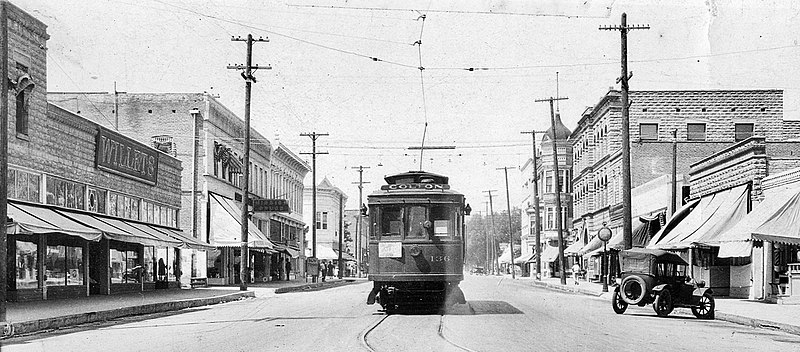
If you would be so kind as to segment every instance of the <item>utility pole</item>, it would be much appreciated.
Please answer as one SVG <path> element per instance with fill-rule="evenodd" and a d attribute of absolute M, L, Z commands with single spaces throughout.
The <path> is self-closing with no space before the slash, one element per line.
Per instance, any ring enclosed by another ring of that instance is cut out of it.
<path fill-rule="evenodd" d="M 549 102 L 551 115 L 552 142 L 553 158 L 554 180 L 554 185 L 556 208 L 555 212 L 556 218 L 556 226 L 558 233 L 559 262 L 561 267 L 560 274 L 560 281 L 562 285 L 566 285 L 566 259 L 564 256 L 564 242 L 560 193 L 560 178 L 557 151 L 557 138 L 554 107 L 553 101 L 565 100 L 569 98 L 562 97 L 551 98 L 535 100 L 537 102 Z"/>
<path fill-rule="evenodd" d="M 670 217 L 675 213 L 677 206 L 676 204 L 677 200 L 677 192 L 676 188 L 677 178 L 677 129 L 673 129 L 672 155 L 672 159 L 671 190 L 671 203 L 669 208 L 670 212 Z"/>
<path fill-rule="evenodd" d="M 0 336 L 4 336 L 5 330 L 9 326 L 6 322 L 7 276 L 7 230 L 6 225 L 8 221 L 7 208 L 8 164 L 8 57 L 8 26 L 7 1 L 4 0 L 0 2 L 0 78 L 0 123 L 0 214 L 2 221 L 0 228 L 0 323 L 4 324 L 1 328 Z"/>
<path fill-rule="evenodd" d="M 344 270 L 342 254 L 343 246 L 343 213 L 344 209 L 343 200 L 343 195 L 341 192 L 339 195 L 339 241 L 338 245 L 339 249 L 338 256 L 338 277 L 340 280 L 343 276 L 343 272 Z"/>
<path fill-rule="evenodd" d="M 504 170 L 505 176 L 507 199 L 508 221 L 510 240 L 510 249 L 511 257 L 510 262 L 512 277 L 512 279 L 515 279 L 514 249 L 513 243 L 512 218 L 511 213 L 510 200 L 507 169 L 514 167 L 503 167 L 501 168 L 497 168 L 497 170 Z"/>
<path fill-rule="evenodd" d="M 300 136 L 307 136 L 311 138 L 312 142 L 312 153 L 299 153 L 302 155 L 312 154 L 312 222 L 311 226 L 312 230 L 312 257 L 316 259 L 316 192 L 317 185 L 316 182 L 316 154 L 329 154 L 326 152 L 316 152 L 316 140 L 321 136 L 327 136 L 330 134 L 322 133 L 310 132 L 312 133 L 301 133 Z M 312 278 L 312 282 L 316 282 L 316 277 Z"/>
<path fill-rule="evenodd" d="M 357 271 L 357 275 L 360 279 L 361 276 L 362 254 L 363 239 L 361 237 L 361 228 L 362 216 L 361 207 L 363 203 L 363 184 L 368 183 L 363 181 L 363 169 L 368 169 L 371 167 L 360 166 L 355 167 L 351 167 L 351 169 L 357 169 L 359 173 L 359 182 L 353 182 L 353 184 L 358 184 L 359 194 L 359 199 L 357 216 L 356 231 L 357 234 L 355 242 L 356 242 L 356 253 Z"/>
<path fill-rule="evenodd" d="M 483 223 L 484 227 L 483 229 L 485 234 L 485 262 L 484 271 L 488 274 L 490 266 L 491 261 L 490 256 L 490 240 L 489 235 L 490 231 L 487 228 L 487 223 L 486 218 L 485 220 L 486 215 L 484 215 L 484 219 Z M 489 213 L 489 203 L 484 201 L 485 209 L 485 214 L 490 214 Z"/>
<path fill-rule="evenodd" d="M 247 50 L 246 65 L 230 65 L 226 67 L 229 69 L 244 70 L 241 74 L 245 81 L 245 104 L 244 117 L 245 121 L 244 134 L 244 150 L 242 191 L 241 235 L 240 286 L 240 290 L 246 291 L 249 278 L 248 228 L 249 212 L 249 188 L 250 122 L 251 86 L 256 80 L 253 74 L 257 69 L 262 68 L 257 65 L 252 65 L 252 47 L 254 42 L 267 42 L 270 40 L 262 38 L 254 39 L 250 33 L 246 39 L 239 37 L 232 37 L 231 40 L 237 42 L 242 41 L 246 42 Z M 272 69 L 268 65 L 265 69 Z"/>
<path fill-rule="evenodd" d="M 492 192 L 497 192 L 497 190 L 487 190 L 483 193 L 488 193 L 489 199 L 489 206 L 491 229 L 491 238 L 492 242 L 491 246 L 492 258 L 492 269 L 493 275 L 497 271 L 498 273 L 500 268 L 499 259 L 496 252 L 497 249 L 495 233 L 495 228 L 493 218 Z"/>
<path fill-rule="evenodd" d="M 117 88 L 116 81 L 114 81 L 114 108 L 115 124 L 115 128 L 118 132 L 119 130 L 119 116 L 118 93 Z"/>
<path fill-rule="evenodd" d="M 622 207 L 623 213 L 623 239 L 624 249 L 630 249 L 632 245 L 631 192 L 630 151 L 630 143 L 629 103 L 628 98 L 629 88 L 628 81 L 632 76 L 632 72 L 629 73 L 627 67 L 627 37 L 628 31 L 636 29 L 649 29 L 649 26 L 627 25 L 626 17 L 626 13 L 621 13 L 621 25 L 617 26 L 606 26 L 598 28 L 601 30 L 611 30 L 620 31 L 621 35 L 621 63 L 622 69 L 621 76 L 617 79 L 617 83 L 621 83 L 622 125 L 622 187 L 623 203 Z"/>
<path fill-rule="evenodd" d="M 538 190 L 538 172 L 536 147 L 535 146 L 536 142 L 535 129 L 530 131 L 523 131 L 522 134 L 531 134 L 532 138 L 533 156 L 532 160 L 533 176 L 533 195 L 535 218 L 535 241 L 536 245 L 535 250 L 535 266 L 536 280 L 541 280 L 541 247 L 540 214 L 540 210 Z"/>

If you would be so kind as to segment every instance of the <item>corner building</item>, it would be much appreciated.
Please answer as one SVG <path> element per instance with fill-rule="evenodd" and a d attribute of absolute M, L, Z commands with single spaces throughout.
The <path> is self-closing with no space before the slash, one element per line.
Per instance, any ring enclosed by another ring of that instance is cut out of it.
<path fill-rule="evenodd" d="M 5 2 L 9 17 L 9 74 L 12 84 L 9 94 L 8 157 L 7 193 L 8 197 L 8 299 L 16 301 L 77 297 L 178 287 L 181 270 L 180 251 L 192 248 L 207 248 L 204 244 L 184 235 L 179 226 L 181 161 L 46 101 L 46 42 L 48 38 L 45 25 L 13 5 Z"/>
<path fill-rule="evenodd" d="M 181 214 L 181 227 L 196 239 L 213 247 L 210 251 L 196 251 L 187 254 L 184 281 L 199 284 L 236 284 L 240 281 L 241 241 L 242 182 L 244 146 L 244 121 L 207 93 L 112 93 L 100 92 L 70 93 L 50 92 L 48 98 L 52 103 L 68 107 L 98 123 L 108 124 L 118 118 L 120 131 L 125 131 L 141 142 L 150 144 L 180 159 L 185 166 L 181 176 L 181 200 L 185 210 Z M 274 197 L 287 200 L 293 214 L 256 212 L 249 217 L 248 256 L 249 280 L 258 282 L 285 278 L 285 259 L 297 262 L 300 250 L 298 235 L 305 225 L 302 221 L 302 207 L 293 206 L 302 202 L 302 178 L 308 170 L 299 159 L 289 152 L 274 150 L 269 140 L 251 128 L 250 173 L 249 199 L 267 199 Z M 291 170 L 288 176 L 281 176 L 281 170 Z"/>

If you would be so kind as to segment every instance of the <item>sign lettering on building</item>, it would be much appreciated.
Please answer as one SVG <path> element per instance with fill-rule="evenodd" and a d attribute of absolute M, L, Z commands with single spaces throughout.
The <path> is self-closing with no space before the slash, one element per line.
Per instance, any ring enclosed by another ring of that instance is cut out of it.
<path fill-rule="evenodd" d="M 160 152 L 147 146 L 105 128 L 99 127 L 96 138 L 96 153 L 95 164 L 97 168 L 102 170 L 138 180 L 153 185 L 157 184 L 158 166 Z"/>
<path fill-rule="evenodd" d="M 290 208 L 286 199 L 250 199 L 253 207 L 253 212 L 290 212 Z"/>

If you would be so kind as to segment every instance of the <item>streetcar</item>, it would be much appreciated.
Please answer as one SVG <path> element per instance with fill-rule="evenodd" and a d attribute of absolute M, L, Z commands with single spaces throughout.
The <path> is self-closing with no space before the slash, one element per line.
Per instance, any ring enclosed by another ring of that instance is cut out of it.
<path fill-rule="evenodd" d="M 440 308 L 458 303 L 467 303 L 459 285 L 463 278 L 463 269 L 465 250 L 465 215 L 469 215 L 470 207 L 465 202 L 464 195 L 450 189 L 448 177 L 424 171 L 410 171 L 384 177 L 386 183 L 368 197 L 369 235 L 369 280 L 373 282 L 373 287 L 367 298 L 367 304 L 379 303 L 387 313 L 401 309 Z"/>

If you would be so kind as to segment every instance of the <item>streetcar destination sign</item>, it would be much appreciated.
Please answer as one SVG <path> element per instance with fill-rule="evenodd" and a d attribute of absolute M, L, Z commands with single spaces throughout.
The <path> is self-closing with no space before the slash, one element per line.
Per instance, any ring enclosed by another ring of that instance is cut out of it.
<path fill-rule="evenodd" d="M 447 184 L 443 184 L 421 183 L 404 183 L 402 184 L 396 184 L 382 185 L 380 190 L 446 190 L 451 187 Z"/>

